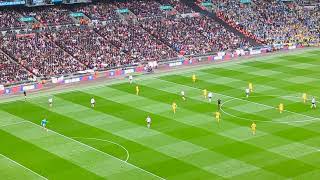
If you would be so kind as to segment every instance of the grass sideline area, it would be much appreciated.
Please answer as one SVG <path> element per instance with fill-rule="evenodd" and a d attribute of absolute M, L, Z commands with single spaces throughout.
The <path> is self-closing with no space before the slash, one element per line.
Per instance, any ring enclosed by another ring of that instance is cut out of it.
<path fill-rule="evenodd" d="M 126 79 L 102 85 L 57 92 L 49 92 L 32 95 L 25 101 L 19 97 L 11 101 L 4 100 L 0 102 L 0 177 L 6 179 L 212 179 L 320 179 L 320 147 L 319 143 L 320 111 L 311 109 L 310 97 L 320 98 L 320 63 L 319 59 L 320 49 L 259 58 L 255 60 L 230 62 L 151 76 L 134 76 L 134 84 L 129 84 Z M 220 125 L 216 122 L 214 114 L 217 110 L 217 98 L 222 99 L 221 120 Z M 209 103 L 202 95 L 203 88 L 213 92 L 213 102 Z M 253 83 L 254 91 L 247 99 L 244 95 L 249 82 Z M 44 130 L 40 125 L 42 118 L 47 118 L 49 131 Z M 250 126 L 253 120 L 257 125 L 257 135 L 252 135 Z M 152 119 L 151 129 L 147 129 L 145 120 L 149 114 Z M 178 106 L 176 115 L 172 113 L 171 104 L 175 101 Z M 307 93 L 309 99 L 305 105 L 302 101 L 302 93 Z M 280 114 L 277 108 L 280 103 L 284 103 L 284 112 Z M 91 109 L 90 100 L 94 96 L 97 105 Z M 53 107 L 48 107 L 48 98 L 53 97 Z M 135 85 L 139 85 L 140 95 L 136 96 Z M 186 101 L 182 100 L 180 92 L 186 92 Z M 193 83 L 191 79 L 192 74 L 196 74 L 197 82 Z"/>

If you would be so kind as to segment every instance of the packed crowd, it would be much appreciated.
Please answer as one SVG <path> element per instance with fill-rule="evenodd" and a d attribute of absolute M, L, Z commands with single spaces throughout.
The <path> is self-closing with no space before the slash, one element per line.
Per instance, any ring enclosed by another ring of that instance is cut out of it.
<path fill-rule="evenodd" d="M 267 44 L 276 43 L 301 42 L 307 42 L 316 39 L 316 34 L 310 31 L 310 26 L 304 23 L 298 18 L 297 11 L 291 8 L 290 4 L 274 0 L 270 1 L 262 0 L 253 0 L 253 3 L 243 4 L 239 1 L 227 0 L 212 1 L 215 2 L 218 8 L 217 12 L 219 16 L 222 16 L 224 20 L 231 24 L 235 24 L 242 29 L 250 33 L 254 34 L 258 39 L 263 39 Z"/>
<path fill-rule="evenodd" d="M 42 24 L 47 25 L 53 25 L 51 26 L 62 24 L 70 24 L 74 22 L 70 16 L 70 12 L 69 9 L 61 7 L 47 7 L 49 8 L 24 9 L 18 12 L 21 14 L 26 17 L 33 17 L 37 20 Z"/>
<path fill-rule="evenodd" d="M 43 77 L 57 75 L 74 73 L 81 70 L 85 70 L 85 67 L 67 53 L 60 48 L 52 41 L 48 38 L 42 33 L 35 34 L 31 34 L 27 36 L 21 36 L 11 35 L 3 37 L 0 37 L 0 48 L 6 53 L 15 58 L 17 62 L 25 67 L 36 76 Z"/>
<path fill-rule="evenodd" d="M 24 24 L 18 20 L 22 17 L 16 12 L 8 9 L 3 9 L 1 10 L 0 11 L 0 29 L 4 29 L 19 28 L 24 26 Z"/>
<path fill-rule="evenodd" d="M 137 62 L 127 57 L 127 53 L 115 46 L 111 43 L 109 38 L 104 38 L 95 32 L 95 30 L 90 28 L 84 27 L 81 28 L 77 27 L 67 28 L 63 30 L 57 32 L 51 33 L 52 39 L 64 49 L 83 64 L 89 68 L 92 69 L 102 70 L 106 68 L 117 67 L 125 65 L 131 65 Z"/>
<path fill-rule="evenodd" d="M 140 0 L 138 1 L 118 1 L 111 3 L 96 3 L 88 5 L 82 5 L 63 7 L 57 7 L 11 10 L 0 11 L 0 28 L 20 27 L 26 25 L 18 20 L 22 17 L 32 17 L 41 24 L 54 26 L 62 24 L 72 24 L 75 19 L 70 16 L 70 12 L 81 12 L 92 21 L 109 21 L 104 23 L 98 23 L 91 26 L 84 24 L 78 26 L 70 25 L 58 28 L 53 27 L 26 35 L 11 33 L 0 35 L 0 47 L 2 51 L 9 55 L 12 59 L 0 53 L 0 60 L 1 64 L 0 71 L 1 84 L 28 79 L 30 74 L 40 77 L 48 77 L 56 75 L 69 74 L 89 69 L 102 70 L 140 64 L 155 60 L 159 61 L 178 57 L 180 55 L 201 55 L 221 51 L 225 51 L 249 47 L 249 42 L 230 31 L 211 18 L 196 13 L 189 7 L 177 0 L 154 0 L 146 1 Z M 285 4 L 274 0 L 270 1 L 251 0 L 255 3 L 247 4 L 242 4 L 238 1 L 226 0 L 213 1 L 218 8 L 217 13 L 223 17 L 225 21 L 235 24 L 242 29 L 249 32 L 266 43 L 319 41 L 319 25 L 320 21 L 319 8 L 307 10 L 295 3 Z M 138 18 L 121 19 L 116 9 L 127 9 Z M 163 7 L 167 5 L 173 8 L 169 17 Z"/>
<path fill-rule="evenodd" d="M 165 44 L 159 40 L 152 36 L 142 28 L 141 28 L 139 24 L 135 24 L 131 22 L 125 23 L 119 21 L 109 24 L 105 27 L 98 28 L 98 30 L 102 36 L 103 36 L 119 48 L 121 52 L 126 52 L 130 60 L 134 62 L 145 62 L 155 60 L 161 60 L 176 57 L 177 52 L 176 52 Z"/>
<path fill-rule="evenodd" d="M 240 38 L 227 30 L 222 26 L 217 23 L 211 19 L 204 16 L 202 17 L 171 18 L 149 19 L 142 22 L 142 26 L 150 32 L 154 36 L 169 44 L 173 49 L 181 54 L 189 55 L 202 54 L 213 52 L 238 48 L 243 45 L 246 45 L 245 41 L 240 39 Z"/>
<path fill-rule="evenodd" d="M 102 21 L 109 20 L 118 19 L 118 16 L 115 10 L 117 9 L 116 5 L 112 3 L 104 3 L 98 2 L 100 3 L 92 4 L 88 4 L 90 5 L 85 4 L 78 6 L 76 6 L 71 9 L 73 13 L 74 12 L 81 12 L 83 13 L 92 20 L 98 20 Z"/>
<path fill-rule="evenodd" d="M 191 9 L 193 8 L 191 8 L 185 4 L 180 2 L 179 0 L 159 0 L 159 2 L 163 5 L 171 5 L 174 9 L 180 13 L 184 14 L 188 13 L 192 13 L 195 12 Z"/>
<path fill-rule="evenodd" d="M 102 21 L 109 20 L 119 19 L 119 15 L 117 12 L 118 9 L 127 9 L 131 11 L 135 15 L 139 18 L 159 16 L 165 16 L 167 12 L 166 10 L 161 10 L 160 6 L 168 5 L 172 7 L 173 14 L 180 13 L 189 13 L 193 12 L 191 8 L 177 0 L 152 0 L 148 1 L 144 0 L 133 1 L 133 0 L 114 2 L 110 0 L 106 1 L 100 1 L 90 4 L 82 4 L 71 6 L 58 6 L 42 8 L 43 7 L 16 9 L 6 9 L 0 10 L 0 29 L 21 27 L 25 25 L 25 24 L 19 21 L 20 17 L 32 17 L 39 22 L 44 25 L 49 25 L 53 26 L 58 25 L 70 24 L 74 23 L 74 19 L 69 14 L 74 13 L 82 12 L 86 16 L 92 20 L 98 20 Z"/>
<path fill-rule="evenodd" d="M 297 13 L 297 17 L 302 21 L 304 25 L 308 27 L 311 34 L 312 32 L 314 39 L 310 39 L 310 41 L 317 41 L 317 39 L 319 43 L 320 35 L 320 4 L 317 6 L 312 7 L 308 7 L 298 6 L 299 5 L 294 6 L 294 9 Z"/>
<path fill-rule="evenodd" d="M 3 85 L 15 83 L 19 82 L 26 81 L 31 77 L 28 72 L 28 71 L 12 60 L 6 55 L 0 51 L 0 84 Z"/>

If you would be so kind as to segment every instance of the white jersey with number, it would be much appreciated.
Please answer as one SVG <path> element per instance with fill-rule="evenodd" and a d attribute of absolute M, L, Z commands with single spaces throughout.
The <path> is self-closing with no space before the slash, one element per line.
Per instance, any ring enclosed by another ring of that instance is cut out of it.
<path fill-rule="evenodd" d="M 95 104 L 95 99 L 92 98 L 91 100 L 91 104 Z"/>
<path fill-rule="evenodd" d="M 212 98 L 213 94 L 212 92 L 209 92 L 208 95 L 209 98 Z"/>

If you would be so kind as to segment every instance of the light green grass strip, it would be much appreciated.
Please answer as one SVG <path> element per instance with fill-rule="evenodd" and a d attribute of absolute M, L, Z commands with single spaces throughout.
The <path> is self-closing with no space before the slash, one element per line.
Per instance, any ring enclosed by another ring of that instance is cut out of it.
<path fill-rule="evenodd" d="M 46 180 L 48 179 L 44 177 L 28 168 L 13 160 L 9 158 L 2 154 L 0 154 L 0 177 L 5 178 L 9 178 L 12 180 L 17 179 L 17 180 L 21 179 L 30 180 Z"/>

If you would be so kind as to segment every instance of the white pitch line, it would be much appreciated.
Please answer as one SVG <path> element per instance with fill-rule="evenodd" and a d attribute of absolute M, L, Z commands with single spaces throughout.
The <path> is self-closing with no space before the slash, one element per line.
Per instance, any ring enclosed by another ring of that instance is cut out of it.
<path fill-rule="evenodd" d="M 55 134 L 59 135 L 65 138 L 80 144 L 98 152 L 108 156 L 111 157 L 112 157 L 124 163 L 134 167 L 146 173 L 158 178 L 162 180 L 165 180 L 165 178 L 161 177 L 146 170 L 134 165 L 116 157 L 104 152 L 93 147 L 76 140 L 72 138 L 59 133 L 55 131 L 49 129 L 49 132 L 51 132 Z M 43 128 L 43 127 L 37 124 L 30 121 L 26 121 L 29 123 L 37 126 Z"/>
<path fill-rule="evenodd" d="M 259 105 L 266 107 L 273 108 L 277 109 L 275 107 L 268 105 L 255 102 L 247 100 L 240 98 L 235 97 L 223 94 L 218 93 L 214 93 L 214 94 L 223 95 L 221 96 L 229 97 L 229 98 L 238 100 L 248 102 Z M 173 82 L 160 79 L 156 78 L 154 79 L 166 82 L 175 84 L 181 86 L 186 86 L 186 87 L 198 90 L 202 90 L 201 89 L 194 87 L 186 85 L 180 84 Z M 288 112 L 290 113 L 299 115 L 313 119 L 320 119 L 320 118 L 314 117 L 299 113 L 290 111 L 289 110 L 285 110 L 283 111 Z"/>
<path fill-rule="evenodd" d="M 127 156 L 125 160 L 123 161 L 127 162 L 129 158 L 130 157 L 129 152 L 125 147 L 119 144 L 112 141 L 107 140 L 103 139 L 95 138 L 78 137 L 72 137 L 70 138 L 78 139 L 82 139 L 93 140 L 106 142 L 117 145 L 118 146 L 124 150 L 126 151 Z"/>
<path fill-rule="evenodd" d="M 24 123 L 29 122 L 27 121 L 21 121 L 19 122 L 13 123 L 2 125 L 1 124 L 0 128 L 10 126 Z"/>
<path fill-rule="evenodd" d="M 1 156 L 13 163 L 23 168 L 36 175 L 42 178 L 42 179 L 49 180 L 47 178 L 39 174 L 34 171 L 33 171 L 30 169 L 15 161 L 4 155 L 0 153 L 0 157 Z"/>
<path fill-rule="evenodd" d="M 310 120 L 306 120 L 292 121 L 260 121 L 258 122 L 275 123 L 281 123 L 285 124 L 292 123 L 299 123 L 310 122 L 315 121 L 320 119 L 320 118 L 313 117 L 302 114 L 285 110 L 286 111 L 290 113 L 292 113 L 298 115 L 306 116 L 311 118 Z M 245 120 L 250 121 L 256 121 L 258 120 L 253 120 L 248 118 L 244 118 L 234 115 L 223 110 L 223 105 L 227 103 L 237 99 L 238 98 L 233 98 L 231 99 L 230 99 L 221 104 L 221 108 L 222 112 L 230 116 Z M 287 97 L 294 98 L 298 98 L 300 97 L 292 96 L 285 96 L 269 95 L 265 95 L 263 96 L 251 96 L 252 98 L 259 97 Z M 278 109 L 275 107 L 269 106 L 273 108 L 274 109 Z M 249 102 L 251 102 L 250 100 Z"/>

